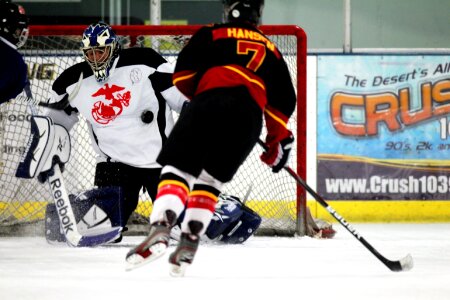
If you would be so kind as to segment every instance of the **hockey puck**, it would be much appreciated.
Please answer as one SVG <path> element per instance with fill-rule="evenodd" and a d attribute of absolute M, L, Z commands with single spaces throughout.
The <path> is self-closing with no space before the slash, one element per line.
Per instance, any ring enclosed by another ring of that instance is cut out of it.
<path fill-rule="evenodd" d="M 154 114 L 151 111 L 147 110 L 142 113 L 141 118 L 142 122 L 148 124 L 152 122 L 154 118 Z"/>

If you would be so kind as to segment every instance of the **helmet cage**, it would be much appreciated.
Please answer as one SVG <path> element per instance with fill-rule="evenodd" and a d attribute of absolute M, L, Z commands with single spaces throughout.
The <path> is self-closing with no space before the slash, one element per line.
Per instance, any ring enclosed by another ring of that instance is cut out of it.
<path fill-rule="evenodd" d="M 25 44 L 28 37 L 28 19 L 25 13 L 24 8 L 20 5 L 14 4 L 7 1 L 7 2 L 0 3 L 0 35 L 13 44 L 18 48 L 19 48 Z"/>
<path fill-rule="evenodd" d="M 117 57 L 119 47 L 118 45 L 117 38 L 111 27 L 105 23 L 100 22 L 96 24 L 91 25 L 84 31 L 82 39 L 82 50 L 85 61 L 90 65 L 95 77 L 98 82 L 103 82 L 107 80 L 110 74 L 110 72 L 115 57 Z"/>
<path fill-rule="evenodd" d="M 15 43 L 18 48 L 22 47 L 26 42 L 28 38 L 29 32 L 28 28 L 27 27 L 25 28 L 17 28 L 13 34 L 12 35 L 16 43 Z"/>

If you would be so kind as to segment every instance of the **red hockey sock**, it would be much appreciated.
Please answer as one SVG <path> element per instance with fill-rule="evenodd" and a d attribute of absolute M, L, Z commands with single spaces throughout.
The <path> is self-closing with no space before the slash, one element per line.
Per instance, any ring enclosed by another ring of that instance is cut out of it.
<path fill-rule="evenodd" d="M 173 219 L 167 217 L 167 212 L 171 211 L 175 214 L 173 222 L 178 218 L 185 208 L 186 203 L 188 196 L 189 189 L 187 185 L 180 181 L 174 180 L 164 180 L 160 182 L 158 187 L 158 191 L 156 199 L 153 204 L 153 209 L 150 218 L 151 225 L 157 222 L 167 222 L 171 223 L 172 220 L 166 220 L 169 219 Z"/>
<path fill-rule="evenodd" d="M 191 233 L 200 236 L 205 232 L 210 222 L 214 212 L 218 196 L 210 192 L 198 190 L 191 192 L 188 199 L 186 213 L 181 226 L 182 232 Z M 196 225 L 194 230 L 193 224 L 197 224 Z"/>

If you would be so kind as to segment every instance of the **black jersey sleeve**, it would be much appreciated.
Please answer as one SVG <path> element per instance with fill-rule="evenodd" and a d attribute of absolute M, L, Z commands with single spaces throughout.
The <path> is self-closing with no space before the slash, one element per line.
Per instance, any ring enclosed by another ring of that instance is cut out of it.
<path fill-rule="evenodd" d="M 278 64 L 272 69 L 273 73 L 272 80 L 268 80 L 266 83 L 268 101 L 264 111 L 264 115 L 267 129 L 266 143 L 273 144 L 277 143 L 287 138 L 292 137 L 292 133 L 288 128 L 288 121 L 295 110 L 296 104 L 296 96 L 288 68 L 283 59 L 280 59 Z"/>
<path fill-rule="evenodd" d="M 1 54 L 0 63 L 0 104 L 9 100 L 15 97 L 22 92 L 23 89 L 27 82 L 27 67 L 21 55 L 14 49 L 4 43 L 0 40 L 0 56 Z"/>
<path fill-rule="evenodd" d="M 78 112 L 75 108 L 71 107 L 68 100 L 69 96 L 67 93 L 67 87 L 78 83 L 81 74 L 83 74 L 83 78 L 94 75 L 92 71 L 86 62 L 81 62 L 70 67 L 62 72 L 56 79 L 53 83 L 52 89 L 54 96 L 48 99 L 47 98 L 47 102 L 41 101 L 40 106 L 46 107 L 57 110 L 63 110 L 69 115 L 73 112 Z"/>
<path fill-rule="evenodd" d="M 153 87 L 157 91 L 162 92 L 173 86 L 172 81 L 172 72 L 166 72 L 167 67 L 163 70 L 159 70 L 159 67 L 164 64 L 168 64 L 167 60 L 161 55 L 151 48 L 130 48 L 120 51 L 120 58 L 118 63 L 117 68 L 125 66 L 136 65 L 144 65 L 156 70 L 149 77 Z"/>
<path fill-rule="evenodd" d="M 270 109 L 275 110 L 288 118 L 291 116 L 295 109 L 296 105 L 296 94 L 292 82 L 289 70 L 282 56 L 269 72 L 273 72 L 270 77 L 271 80 L 266 80 L 267 100 L 268 100 L 267 104 Z"/>
<path fill-rule="evenodd" d="M 156 69 L 162 64 L 168 62 L 161 55 L 151 48 L 128 48 L 120 51 L 120 58 L 117 64 L 117 68 L 124 66 L 135 65 L 145 65 L 150 67 Z"/>
<path fill-rule="evenodd" d="M 54 82 L 52 86 L 53 91 L 57 94 L 61 96 L 67 93 L 66 91 L 67 87 L 78 82 L 81 73 L 83 73 L 83 78 L 87 78 L 89 76 L 93 75 L 92 71 L 89 66 L 86 62 L 81 62 L 70 67 L 61 73 L 58 77 Z"/>
<path fill-rule="evenodd" d="M 156 71 L 150 75 L 149 78 L 151 82 L 154 89 L 155 90 L 161 92 L 166 90 L 173 86 L 172 79 L 172 73 L 168 73 Z"/>
<path fill-rule="evenodd" d="M 194 34 L 186 45 L 179 54 L 173 77 L 173 82 L 181 92 L 189 98 L 192 98 L 195 92 L 197 84 L 202 75 L 202 74 L 207 67 L 210 60 L 209 60 L 211 41 L 211 26 L 205 26 L 201 28 Z"/>

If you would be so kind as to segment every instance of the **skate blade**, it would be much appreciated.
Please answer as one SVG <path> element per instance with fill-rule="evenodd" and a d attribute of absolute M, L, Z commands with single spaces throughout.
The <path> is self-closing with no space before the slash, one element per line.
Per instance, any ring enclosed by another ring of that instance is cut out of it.
<path fill-rule="evenodd" d="M 157 243 L 149 248 L 148 250 L 151 254 L 145 258 L 139 254 L 135 253 L 131 255 L 126 258 L 127 265 L 126 266 L 126 271 L 130 271 L 145 265 L 153 261 L 154 261 L 164 255 L 168 247 L 165 243 Z"/>
<path fill-rule="evenodd" d="M 173 264 L 171 264 L 170 275 L 173 277 L 184 277 L 185 273 L 185 272 L 187 268 L 190 264 L 188 263 L 182 262 L 181 261 L 180 266 Z"/>

